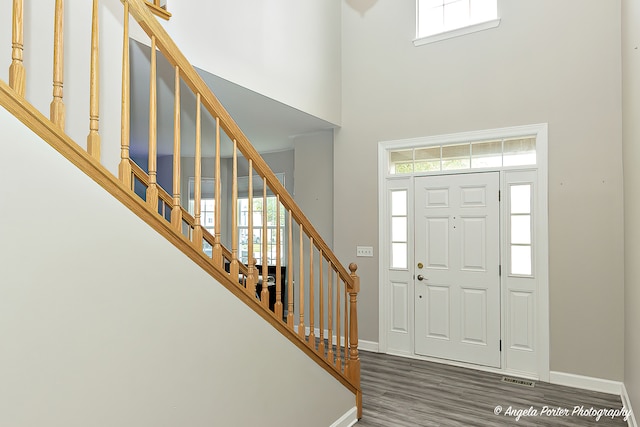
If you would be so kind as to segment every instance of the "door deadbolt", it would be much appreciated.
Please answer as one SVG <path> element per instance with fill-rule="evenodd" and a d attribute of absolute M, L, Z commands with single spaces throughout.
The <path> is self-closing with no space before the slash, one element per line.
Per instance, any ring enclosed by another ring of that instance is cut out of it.
<path fill-rule="evenodd" d="M 417 264 L 417 266 L 420 270 L 421 269 L 425 266 L 422 265 L 424 264 L 420 262 L 420 263 Z"/>

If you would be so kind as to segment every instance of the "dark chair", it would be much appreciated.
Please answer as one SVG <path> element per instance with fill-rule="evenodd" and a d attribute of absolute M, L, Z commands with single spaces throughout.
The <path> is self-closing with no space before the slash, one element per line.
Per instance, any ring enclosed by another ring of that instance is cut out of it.
<path fill-rule="evenodd" d="M 262 265 L 255 265 L 259 275 L 263 276 L 263 283 L 268 282 L 267 287 L 269 295 L 269 307 L 273 312 L 276 300 L 276 275 L 277 267 L 272 265 L 267 265 L 267 274 L 266 276 L 262 274 Z M 281 287 L 281 301 L 283 305 L 283 313 L 287 308 L 287 266 L 280 266 L 282 286 Z M 259 297 L 261 294 L 262 284 L 256 284 L 256 292 Z"/>

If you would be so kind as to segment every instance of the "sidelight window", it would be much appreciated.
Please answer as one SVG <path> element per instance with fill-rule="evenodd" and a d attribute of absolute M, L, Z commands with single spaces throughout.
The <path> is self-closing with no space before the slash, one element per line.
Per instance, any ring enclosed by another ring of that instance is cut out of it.
<path fill-rule="evenodd" d="M 394 190 L 390 192 L 391 196 L 391 264 L 391 268 L 398 269 L 408 269 L 408 213 L 407 190 Z"/>
<path fill-rule="evenodd" d="M 533 244 L 532 237 L 532 184 L 526 184 L 513 184 L 509 186 L 509 217 L 510 221 L 509 228 L 510 260 L 510 274 L 518 276 L 532 276 L 532 248 Z"/>

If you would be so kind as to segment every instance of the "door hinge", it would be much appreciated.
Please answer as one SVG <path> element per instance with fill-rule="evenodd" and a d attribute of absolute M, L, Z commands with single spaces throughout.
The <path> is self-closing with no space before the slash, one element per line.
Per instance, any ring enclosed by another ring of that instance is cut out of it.
<path fill-rule="evenodd" d="M 502 349 L 502 340 L 499 340 L 499 350 L 501 353 Z"/>
<path fill-rule="evenodd" d="M 499 190 L 498 193 L 498 199 L 500 203 L 501 200 L 501 190 Z"/>
<path fill-rule="evenodd" d="M 501 278 L 501 265 L 499 265 L 499 275 Z"/>

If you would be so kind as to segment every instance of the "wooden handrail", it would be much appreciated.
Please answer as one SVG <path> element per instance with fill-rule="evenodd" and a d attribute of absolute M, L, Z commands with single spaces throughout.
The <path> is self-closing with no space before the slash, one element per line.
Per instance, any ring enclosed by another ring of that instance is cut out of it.
<path fill-rule="evenodd" d="M 155 37 L 157 46 L 169 62 L 180 69 L 183 81 L 190 87 L 194 94 L 200 94 L 202 104 L 210 113 L 214 117 L 219 117 L 221 127 L 231 139 L 236 141 L 238 148 L 246 158 L 253 162 L 253 167 L 260 176 L 266 178 L 269 186 L 274 193 L 280 195 L 281 202 L 292 214 L 297 223 L 303 226 L 306 233 L 309 237 L 313 237 L 315 246 L 325 253 L 326 259 L 336 266 L 336 271 L 345 282 L 349 288 L 353 287 L 353 279 L 297 204 L 233 119 L 212 92 L 159 22 L 155 19 L 142 0 L 121 0 L 129 5 L 131 14 L 136 20 L 149 37 Z"/>
<path fill-rule="evenodd" d="M 147 6 L 152 13 L 166 20 L 170 20 L 168 19 L 173 15 L 167 11 L 164 7 L 160 6 L 160 1 L 158 0 L 145 0 Z"/>

